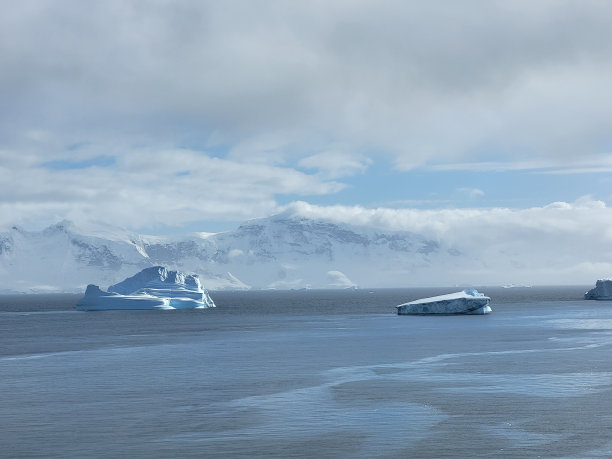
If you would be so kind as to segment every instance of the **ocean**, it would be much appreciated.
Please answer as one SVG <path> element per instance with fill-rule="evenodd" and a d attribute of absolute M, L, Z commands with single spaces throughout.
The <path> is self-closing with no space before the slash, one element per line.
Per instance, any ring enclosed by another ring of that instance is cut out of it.
<path fill-rule="evenodd" d="M 478 288 L 492 298 L 493 313 L 486 316 L 396 316 L 394 305 L 458 289 L 383 289 L 369 290 L 210 292 L 218 308 L 204 310 L 75 312 L 76 295 L 0 295 L 0 458 L 162 457 L 329 458 L 541 457 L 572 458 L 612 456 L 612 302 L 583 301 L 582 296 L 588 286 L 576 287 Z"/>

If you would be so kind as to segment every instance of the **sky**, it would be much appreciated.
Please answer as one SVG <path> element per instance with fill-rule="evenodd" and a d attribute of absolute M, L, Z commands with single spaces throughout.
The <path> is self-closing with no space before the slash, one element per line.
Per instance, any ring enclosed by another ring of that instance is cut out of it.
<path fill-rule="evenodd" d="M 486 1 L 272 1 L 108 0 L 100 3 L 77 0 L 0 1 L 0 225 L 39 228 L 66 219 L 76 223 L 103 222 L 150 234 L 230 230 L 245 220 L 287 211 L 401 229 L 422 230 L 444 235 L 471 234 L 479 219 L 498 222 L 494 234 L 517 223 L 547 228 L 557 236 L 570 228 L 577 237 L 605 245 L 612 237 L 612 104 L 612 2 L 593 0 Z"/>

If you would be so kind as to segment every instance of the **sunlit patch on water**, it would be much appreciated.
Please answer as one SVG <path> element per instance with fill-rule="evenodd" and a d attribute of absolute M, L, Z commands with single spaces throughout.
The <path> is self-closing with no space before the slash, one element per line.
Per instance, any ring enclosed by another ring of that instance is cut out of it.
<path fill-rule="evenodd" d="M 601 330 L 608 330 L 612 331 L 612 319 L 600 318 L 591 318 L 587 319 L 581 318 L 573 318 L 569 319 L 565 318 L 553 319 L 546 321 L 558 328 L 565 329 Z"/>
<path fill-rule="evenodd" d="M 249 416 L 253 421 L 251 425 L 239 427 L 231 430 L 231 434 L 242 439 L 268 437 L 276 438 L 307 437 L 315 437 L 334 432 L 340 435 L 353 434 L 360 439 L 359 457 L 388 454 L 400 449 L 427 436 L 430 428 L 448 417 L 442 412 L 430 406 L 399 401 L 381 403 L 375 402 L 356 403 L 359 406 L 347 406 L 337 402 L 331 390 L 335 383 L 331 382 L 319 386 L 304 388 L 262 396 L 256 396 L 237 399 L 220 408 L 234 412 L 237 417 Z"/>
<path fill-rule="evenodd" d="M 550 398 L 565 397 L 578 397 L 606 391 L 612 383 L 612 373 L 606 373 L 539 374 L 535 375 L 531 374 L 522 375 L 512 374 L 485 375 L 453 374 L 441 374 L 428 380 L 435 381 L 442 381 L 451 385 L 435 390 L 454 393 L 470 393 L 474 394 L 495 393 L 501 393 Z"/>
<path fill-rule="evenodd" d="M 522 422 L 520 419 L 512 422 L 507 422 L 491 425 L 480 426 L 479 430 L 488 435 L 500 437 L 510 442 L 515 448 L 521 448 L 545 445 L 564 438 L 564 434 L 552 433 L 548 433 L 532 432 L 521 427 Z"/>

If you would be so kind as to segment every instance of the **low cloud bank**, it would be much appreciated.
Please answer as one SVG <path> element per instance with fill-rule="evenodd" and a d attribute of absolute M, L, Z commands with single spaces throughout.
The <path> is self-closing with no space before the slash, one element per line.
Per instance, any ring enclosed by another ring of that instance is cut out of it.
<path fill-rule="evenodd" d="M 287 212 L 310 218 L 321 218 L 341 223 L 368 226 L 377 230 L 410 231 L 431 238 L 458 255 L 451 265 L 439 264 L 430 272 L 451 283 L 472 282 L 486 283 L 557 284 L 579 284 L 590 283 L 596 278 L 612 276 L 612 209 L 603 202 L 585 196 L 571 203 L 557 202 L 544 206 L 525 209 L 496 208 L 486 209 L 451 209 L 431 210 L 378 208 L 370 209 L 357 206 L 315 206 L 302 202 L 294 203 L 287 207 Z"/>

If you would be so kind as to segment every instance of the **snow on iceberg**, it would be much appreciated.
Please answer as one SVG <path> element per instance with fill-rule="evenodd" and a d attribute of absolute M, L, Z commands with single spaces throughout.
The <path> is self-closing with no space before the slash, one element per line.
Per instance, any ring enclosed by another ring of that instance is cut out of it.
<path fill-rule="evenodd" d="M 414 315 L 437 314 L 485 314 L 493 312 L 489 305 L 491 299 L 474 289 L 468 289 L 460 292 L 416 300 L 408 303 L 402 304 L 397 306 L 397 311 L 398 315 Z"/>
<path fill-rule="evenodd" d="M 596 287 L 586 292 L 584 296 L 585 300 L 612 300 L 612 279 L 601 279 L 596 281 Z"/>
<path fill-rule="evenodd" d="M 135 275 L 109 287 L 107 292 L 103 291 L 97 286 L 92 284 L 88 285 L 84 297 L 79 300 L 76 306 L 77 310 L 154 309 L 189 309 L 215 307 L 214 303 L 207 291 L 201 285 L 197 275 L 187 275 L 178 271 L 172 271 L 160 265 L 143 270 Z"/>

